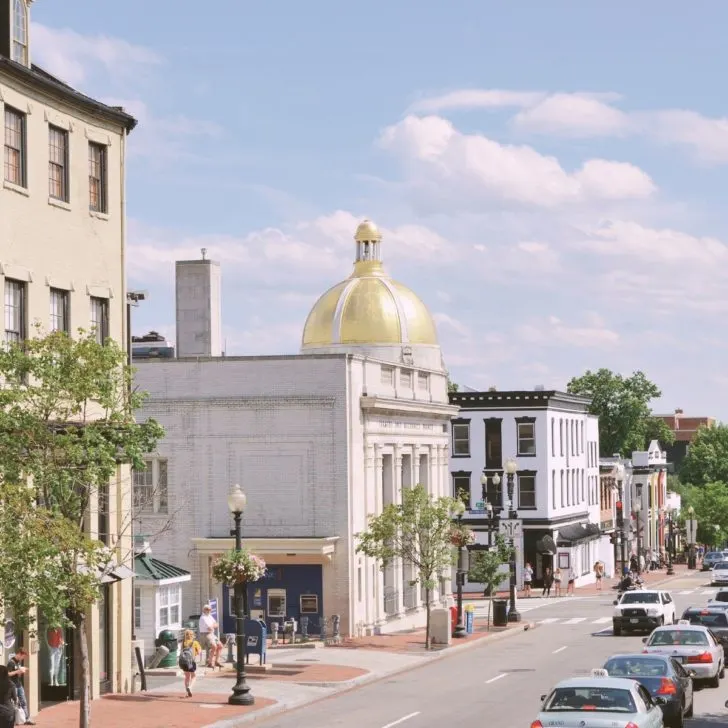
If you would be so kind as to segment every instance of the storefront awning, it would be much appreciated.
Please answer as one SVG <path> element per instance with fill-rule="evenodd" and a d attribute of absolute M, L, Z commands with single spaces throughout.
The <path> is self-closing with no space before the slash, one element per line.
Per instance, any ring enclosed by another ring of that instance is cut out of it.
<path fill-rule="evenodd" d="M 330 560 L 335 552 L 339 536 L 328 536 L 330 537 L 290 538 L 243 538 L 242 545 L 251 552 L 263 557 L 284 556 L 326 557 Z M 233 537 L 223 537 L 221 538 L 193 538 L 192 541 L 198 552 L 213 555 L 232 550 L 236 544 Z"/>
<path fill-rule="evenodd" d="M 599 525 L 590 523 L 580 523 L 565 526 L 559 529 L 557 543 L 560 546 L 570 546 L 580 542 L 586 541 L 598 538 L 601 533 Z"/>

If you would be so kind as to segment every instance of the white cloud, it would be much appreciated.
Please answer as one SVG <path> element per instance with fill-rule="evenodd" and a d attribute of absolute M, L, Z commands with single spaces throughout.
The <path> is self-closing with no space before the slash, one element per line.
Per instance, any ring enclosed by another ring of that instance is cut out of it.
<path fill-rule="evenodd" d="M 544 92 L 536 92 L 505 90 L 462 89 L 431 97 L 421 99 L 410 106 L 411 111 L 430 113 L 453 109 L 490 108 L 519 107 L 531 107 L 544 97 Z"/>
<path fill-rule="evenodd" d="M 628 115 L 599 99 L 588 95 L 559 93 L 549 96 L 517 114 L 514 119 L 515 125 L 520 129 L 550 134 L 565 133 L 574 137 L 586 137 L 620 135 L 630 131 L 631 123 Z"/>
<path fill-rule="evenodd" d="M 529 345 L 559 347 L 568 346 L 578 348 L 597 348 L 608 349 L 619 343 L 620 338 L 618 333 L 608 328 L 601 319 L 595 320 L 593 315 L 587 318 L 583 325 L 568 325 L 553 315 L 544 319 L 540 319 L 517 327 L 516 332 L 521 341 Z"/>
<path fill-rule="evenodd" d="M 701 161 L 714 164 L 728 163 L 728 117 L 718 118 L 709 118 L 692 111 L 682 110 L 664 110 L 638 116 L 645 134 L 654 135 L 660 142 L 685 146 L 693 151 Z"/>
<path fill-rule="evenodd" d="M 655 192 L 655 185 L 646 173 L 632 164 L 598 159 L 589 160 L 577 171 L 569 174 L 554 157 L 546 156 L 527 146 L 504 145 L 479 134 L 464 134 L 455 129 L 451 122 L 438 116 L 419 117 L 410 115 L 396 124 L 388 127 L 380 135 L 379 142 L 381 146 L 399 155 L 410 168 L 413 185 L 431 183 L 443 199 L 449 196 L 463 202 L 470 198 L 470 204 L 488 198 L 545 207 L 596 200 L 644 198 Z"/>
<path fill-rule="evenodd" d="M 130 43 L 124 40 L 103 35 L 86 36 L 69 29 L 52 28 L 39 23 L 32 23 L 31 31 L 33 40 L 33 61 L 72 86 L 83 86 L 100 66 L 106 74 L 117 79 L 132 79 L 149 67 L 159 66 L 164 60 L 153 50 Z"/>

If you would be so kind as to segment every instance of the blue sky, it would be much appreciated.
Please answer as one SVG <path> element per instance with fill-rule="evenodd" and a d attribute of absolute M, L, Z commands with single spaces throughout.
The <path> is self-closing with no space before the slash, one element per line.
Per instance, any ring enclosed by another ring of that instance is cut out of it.
<path fill-rule="evenodd" d="M 658 411 L 682 407 L 686 413 L 728 418 L 725 323 L 728 308 L 726 192 L 728 188 L 728 106 L 722 75 L 728 64 L 728 3 L 707 0 L 692 10 L 676 0 L 607 3 L 372 0 L 366 3 L 218 0 L 203 12 L 193 0 L 127 0 L 123 3 L 37 0 L 33 6 L 33 60 L 90 95 L 124 105 L 141 120 L 129 143 L 130 285 L 150 291 L 150 299 L 136 312 L 136 334 L 152 328 L 174 335 L 173 260 L 207 249 L 223 266 L 225 332 L 228 354 L 295 353 L 303 323 L 318 294 L 350 273 L 355 222 L 366 215 L 384 228 L 383 256 L 391 274 L 418 292 L 436 317 L 446 362 L 457 382 L 480 388 L 560 387 L 587 368 L 642 369 L 664 390 Z"/>

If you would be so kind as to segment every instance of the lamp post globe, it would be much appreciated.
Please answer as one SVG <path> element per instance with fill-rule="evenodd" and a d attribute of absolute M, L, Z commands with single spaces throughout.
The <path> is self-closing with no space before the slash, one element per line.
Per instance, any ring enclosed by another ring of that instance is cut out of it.
<path fill-rule="evenodd" d="M 236 627 L 236 683 L 228 700 L 228 704 L 246 706 L 254 704 L 254 697 L 250 693 L 250 688 L 246 680 L 244 661 L 245 631 L 245 605 L 244 594 L 245 584 L 237 582 L 234 586 L 235 619 Z M 235 549 L 238 553 L 242 548 L 241 519 L 248 499 L 239 484 L 232 487 L 227 499 L 229 509 L 234 519 L 235 527 Z"/>

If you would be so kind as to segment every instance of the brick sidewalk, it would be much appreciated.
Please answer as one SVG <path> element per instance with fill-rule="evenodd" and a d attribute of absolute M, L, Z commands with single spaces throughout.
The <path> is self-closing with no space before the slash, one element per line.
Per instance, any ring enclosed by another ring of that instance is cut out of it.
<path fill-rule="evenodd" d="M 265 672 L 247 672 L 247 680 L 251 682 L 259 681 L 278 682 L 323 683 L 333 683 L 346 682 L 369 674 L 369 670 L 356 667 L 329 663 L 311 664 L 317 660 L 311 657 L 311 661 L 297 663 L 289 662 L 276 662 L 272 664 L 271 669 Z M 235 674 L 233 670 L 208 674 L 208 677 L 234 680 Z"/>
<path fill-rule="evenodd" d="M 274 704 L 274 700 L 256 697 L 254 706 L 248 707 L 231 706 L 227 704 L 228 694 L 203 693 L 195 694 L 190 699 L 182 696 L 182 684 L 180 679 L 180 693 L 173 692 L 126 695 L 109 695 L 92 702 L 91 710 L 92 724 L 106 728 L 197 728 L 222 720 L 245 716 Z M 40 728 L 76 728 L 79 723 L 79 703 L 75 701 L 62 703 L 43 709 L 34 719 Z"/>

